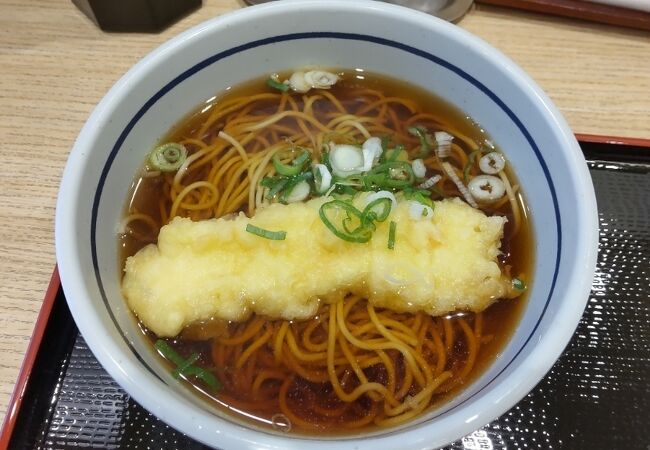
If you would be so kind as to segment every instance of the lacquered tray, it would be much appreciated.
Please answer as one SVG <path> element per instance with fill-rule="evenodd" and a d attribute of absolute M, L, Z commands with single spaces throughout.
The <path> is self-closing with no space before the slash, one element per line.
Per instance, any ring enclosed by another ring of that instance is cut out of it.
<path fill-rule="evenodd" d="M 594 182 L 599 207 L 600 243 L 598 263 L 587 308 L 569 345 L 552 369 L 530 394 L 503 416 L 446 448 L 471 450 L 510 449 L 648 449 L 650 422 L 650 141 L 579 136 Z M 71 317 L 55 271 L 37 323 L 0 438 L 0 448 L 21 449 L 203 449 L 207 448 L 164 424 L 132 400 L 101 367 L 86 345 Z"/>

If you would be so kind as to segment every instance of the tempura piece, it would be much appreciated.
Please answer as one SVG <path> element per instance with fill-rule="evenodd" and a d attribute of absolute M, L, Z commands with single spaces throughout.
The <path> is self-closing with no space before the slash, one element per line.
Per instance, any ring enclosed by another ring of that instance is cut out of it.
<path fill-rule="evenodd" d="M 414 220 L 407 201 L 400 201 L 384 222 L 379 223 L 369 243 L 347 243 L 328 230 L 319 216 L 319 207 L 332 198 L 322 197 L 302 203 L 269 205 L 250 219 L 242 213 L 232 220 L 216 219 L 194 222 L 188 219 L 176 218 L 161 229 L 157 245 L 148 245 L 126 261 L 123 291 L 130 307 L 144 324 L 159 336 L 175 336 L 187 325 L 213 317 L 242 322 L 254 312 L 271 318 L 306 319 L 315 315 L 320 301 L 331 301 L 349 293 L 365 296 L 375 306 L 410 312 L 423 311 L 435 316 L 459 310 L 482 311 L 497 299 L 512 296 L 511 280 L 502 272 L 497 262 L 505 218 L 499 216 L 489 217 L 458 199 L 435 201 L 432 215 Z M 253 224 L 260 229 L 287 232 L 283 240 L 268 239 L 246 231 L 247 224 Z M 393 249 L 388 248 L 390 222 L 396 223 Z"/>

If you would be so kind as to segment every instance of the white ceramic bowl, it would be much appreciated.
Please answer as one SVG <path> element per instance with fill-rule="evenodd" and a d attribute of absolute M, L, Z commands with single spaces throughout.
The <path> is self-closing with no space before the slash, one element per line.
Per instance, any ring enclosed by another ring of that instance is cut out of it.
<path fill-rule="evenodd" d="M 493 48 L 458 27 L 417 12 L 379 2 L 336 0 L 306 0 L 272 3 L 227 14 L 193 28 L 156 49 L 122 77 L 98 105 L 77 139 L 63 176 L 56 216 L 56 247 L 60 273 L 69 306 L 86 341 L 103 366 L 144 407 L 175 428 L 207 444 L 223 448 L 323 449 L 332 447 L 364 449 L 433 448 L 464 436 L 505 412 L 534 387 L 560 355 L 576 327 L 587 298 L 594 268 L 597 244 L 597 218 L 595 197 L 585 162 L 572 133 L 551 101 L 523 71 Z M 240 82 L 280 71 L 310 65 L 364 69 L 392 76 L 435 92 L 467 113 L 487 131 L 506 154 L 520 179 L 531 210 L 535 237 L 536 259 L 529 301 L 518 328 L 500 356 L 477 380 L 450 402 L 401 427 L 350 438 L 321 436 L 317 439 L 299 438 L 255 429 L 217 411 L 211 410 L 171 377 L 141 338 L 120 293 L 116 230 L 130 185 L 148 150 L 183 116 L 214 94 Z"/>

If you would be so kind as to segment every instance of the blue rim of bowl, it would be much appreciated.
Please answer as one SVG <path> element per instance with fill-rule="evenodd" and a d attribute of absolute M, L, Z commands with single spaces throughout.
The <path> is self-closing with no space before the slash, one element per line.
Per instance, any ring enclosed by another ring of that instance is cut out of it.
<path fill-rule="evenodd" d="M 103 301 L 108 313 L 127 346 L 144 367 L 156 377 L 160 379 L 153 369 L 149 366 L 134 348 L 119 325 L 110 307 L 104 288 L 99 266 L 96 242 L 96 231 L 99 206 L 104 185 L 112 164 L 123 143 L 136 124 L 153 105 L 176 86 L 188 78 L 216 62 L 239 53 L 262 46 L 294 40 L 317 39 L 327 38 L 332 39 L 364 41 L 397 49 L 425 59 L 449 70 L 469 82 L 481 91 L 506 113 L 523 135 L 533 150 L 541 166 L 551 193 L 555 213 L 557 237 L 557 251 L 554 272 L 548 295 L 541 313 L 530 334 L 508 363 L 494 376 L 479 389 L 463 401 L 449 408 L 440 410 L 436 415 L 416 424 L 398 429 L 400 431 L 429 422 L 442 415 L 449 413 L 472 399 L 491 384 L 505 372 L 527 346 L 536 332 L 547 310 L 553 295 L 559 271 L 561 257 L 562 235 L 559 206 L 555 188 L 547 165 L 537 145 L 524 125 L 509 107 L 493 92 L 481 82 L 460 68 L 443 59 L 428 52 L 389 39 L 363 34 L 321 31 L 285 34 L 252 41 L 214 54 L 181 73 L 155 93 L 134 115 L 121 133 L 112 149 L 102 170 L 94 196 L 91 217 L 91 247 L 93 266 L 96 279 Z M 398 431 L 394 430 L 372 436 L 376 438 L 388 436 Z M 346 440 L 350 438 L 332 439 L 334 440 Z"/>

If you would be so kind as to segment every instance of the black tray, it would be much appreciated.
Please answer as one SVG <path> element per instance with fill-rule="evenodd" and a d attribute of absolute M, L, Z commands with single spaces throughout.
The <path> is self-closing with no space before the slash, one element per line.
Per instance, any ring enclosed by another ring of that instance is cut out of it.
<path fill-rule="evenodd" d="M 588 304 L 577 330 L 562 356 L 536 388 L 505 415 L 446 448 L 471 450 L 510 449 L 650 449 L 647 436 L 650 426 L 650 201 L 650 148 L 583 143 L 599 202 L 600 242 L 598 263 Z M 125 393 L 97 362 L 73 322 L 60 287 L 21 400 L 13 430 L 8 438 L 11 449 L 206 449 L 203 445 L 169 427 L 145 410 Z"/>

